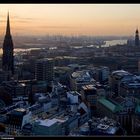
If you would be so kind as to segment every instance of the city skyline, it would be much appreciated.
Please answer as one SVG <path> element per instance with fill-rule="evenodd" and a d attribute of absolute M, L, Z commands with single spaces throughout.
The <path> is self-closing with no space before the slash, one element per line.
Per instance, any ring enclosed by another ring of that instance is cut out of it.
<path fill-rule="evenodd" d="M 84 5 L 80 4 L 76 5 L 35 5 L 6 5 L 1 9 L 0 40 L 2 51 L 0 58 L 0 137 L 9 138 L 29 136 L 34 137 L 38 136 L 49 137 L 65 136 L 69 137 L 104 136 L 140 136 L 140 53 L 139 24 L 140 20 L 138 14 L 140 9 L 135 5 L 106 5 Z M 41 36 L 44 35 L 54 35 L 64 35 L 62 36 Z M 68 34 L 71 37 L 63 37 Z"/>
<path fill-rule="evenodd" d="M 129 36 L 134 35 L 134 29 L 139 28 L 140 22 L 140 16 L 137 15 L 140 11 L 140 4 L 1 4 L 1 10 L 0 14 L 1 18 L 0 35 L 4 36 L 6 25 L 6 16 L 8 11 L 10 12 L 11 30 L 13 35 L 54 35 L 58 34 L 63 35 L 83 35 L 104 36 L 108 36 L 112 35 L 121 36 Z"/>

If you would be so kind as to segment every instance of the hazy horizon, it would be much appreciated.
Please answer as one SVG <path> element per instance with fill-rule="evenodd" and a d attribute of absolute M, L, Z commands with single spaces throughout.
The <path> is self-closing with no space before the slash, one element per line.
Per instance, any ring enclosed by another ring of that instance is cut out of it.
<path fill-rule="evenodd" d="M 139 17 L 140 9 L 140 4 L 0 4 L 1 9 L 0 10 L 0 36 L 4 36 L 5 32 L 7 16 L 8 10 L 10 14 L 10 23 L 12 35 L 17 36 L 38 36 L 53 35 L 76 36 L 86 35 L 87 36 L 134 36 L 136 28 L 140 26 L 140 15 Z"/>

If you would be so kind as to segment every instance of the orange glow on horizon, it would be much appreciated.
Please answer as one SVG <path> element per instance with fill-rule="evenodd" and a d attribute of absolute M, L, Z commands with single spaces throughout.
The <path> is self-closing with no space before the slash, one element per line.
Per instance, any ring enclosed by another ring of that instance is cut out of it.
<path fill-rule="evenodd" d="M 103 35 L 124 35 L 128 36 L 133 34 L 136 28 L 140 26 L 140 15 L 139 17 L 140 9 L 140 4 L 0 4 L 1 9 L 0 10 L 0 35 L 4 35 L 6 26 L 7 13 L 8 9 L 10 13 L 10 19 L 11 31 L 13 35 L 40 35 L 53 34 L 74 35 L 92 35 L 96 36 Z"/>

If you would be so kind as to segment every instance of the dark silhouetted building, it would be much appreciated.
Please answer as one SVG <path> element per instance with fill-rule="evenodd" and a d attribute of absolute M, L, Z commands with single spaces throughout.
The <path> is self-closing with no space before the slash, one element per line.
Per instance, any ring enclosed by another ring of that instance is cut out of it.
<path fill-rule="evenodd" d="M 14 61 L 13 50 L 14 48 L 12 38 L 10 31 L 10 23 L 9 18 L 9 14 L 8 12 L 7 21 L 6 34 L 4 39 L 3 48 L 2 64 L 2 67 L 4 71 L 11 71 L 12 74 L 14 74 Z"/>
<path fill-rule="evenodd" d="M 35 79 L 39 81 L 45 81 L 49 82 L 53 81 L 54 77 L 54 73 L 53 66 L 54 68 L 54 63 L 53 59 L 48 58 L 50 59 L 45 58 L 43 59 L 41 59 L 36 62 L 35 69 Z"/>
<path fill-rule="evenodd" d="M 32 115 L 30 114 L 32 113 L 23 108 L 17 108 L 13 110 L 12 111 L 7 113 L 6 116 L 7 114 L 7 127 L 6 132 L 9 134 L 14 134 L 12 133 L 20 134 L 18 133 L 22 130 L 23 126 L 29 123 L 30 123 L 31 117 Z"/>
<path fill-rule="evenodd" d="M 135 35 L 135 46 L 138 47 L 139 45 L 139 32 L 137 28 Z"/>
<path fill-rule="evenodd" d="M 0 109 L 1 109 L 6 106 L 8 106 L 12 104 L 12 96 L 6 91 L 4 87 L 0 87 Z"/>

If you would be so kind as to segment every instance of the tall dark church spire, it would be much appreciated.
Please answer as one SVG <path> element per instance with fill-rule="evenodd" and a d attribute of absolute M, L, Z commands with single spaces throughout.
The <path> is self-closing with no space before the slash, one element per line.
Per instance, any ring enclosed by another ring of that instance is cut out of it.
<path fill-rule="evenodd" d="M 137 27 L 135 34 L 135 46 L 138 47 L 139 45 L 139 32 Z"/>
<path fill-rule="evenodd" d="M 7 17 L 7 22 L 6 33 L 3 44 L 3 52 L 2 63 L 2 67 L 4 71 L 11 71 L 12 74 L 14 74 L 14 63 L 13 48 L 14 50 L 12 38 L 10 31 L 10 24 L 9 15 L 9 11 Z"/>
<path fill-rule="evenodd" d="M 6 31 L 6 35 L 10 35 L 10 22 L 9 17 L 9 13 L 8 11 L 7 20 L 7 24 Z"/>

